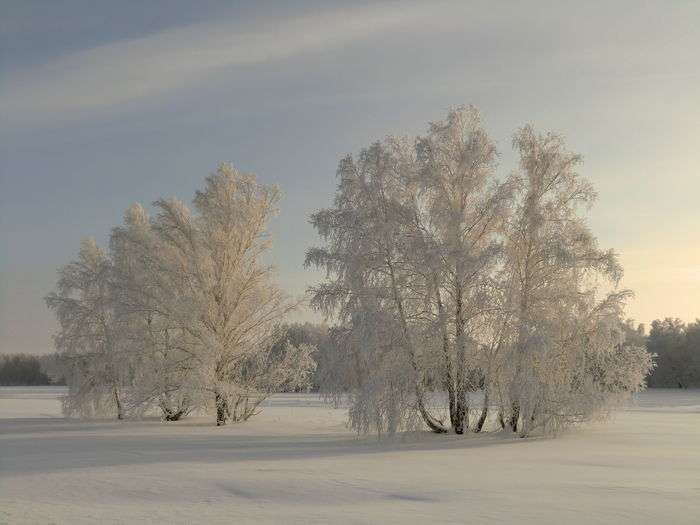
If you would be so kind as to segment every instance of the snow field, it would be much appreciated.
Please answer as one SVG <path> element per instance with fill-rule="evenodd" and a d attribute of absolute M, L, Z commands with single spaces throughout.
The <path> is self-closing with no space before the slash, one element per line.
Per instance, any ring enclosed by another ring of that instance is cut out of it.
<path fill-rule="evenodd" d="M 276 395 L 260 415 L 245 423 L 215 428 L 210 418 L 190 418 L 174 424 L 151 420 L 121 422 L 64 420 L 60 416 L 59 389 L 0 388 L 0 523 L 398 523 L 529 523 L 546 524 L 635 523 L 700 524 L 700 391 L 653 390 L 640 394 L 634 402 L 607 422 L 576 429 L 556 438 L 519 439 L 504 433 L 475 436 L 441 436 L 425 433 L 405 435 L 392 441 L 377 441 L 375 437 L 357 437 L 345 428 L 346 411 L 328 407 L 315 395 Z"/>

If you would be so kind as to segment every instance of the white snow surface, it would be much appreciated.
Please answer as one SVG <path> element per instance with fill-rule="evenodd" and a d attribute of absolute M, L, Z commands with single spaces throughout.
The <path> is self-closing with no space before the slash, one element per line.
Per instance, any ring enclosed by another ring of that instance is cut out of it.
<path fill-rule="evenodd" d="M 381 443 L 374 437 L 358 437 L 345 428 L 345 410 L 330 408 L 312 394 L 285 394 L 272 397 L 261 414 L 248 422 L 215 428 L 210 418 L 191 418 L 170 424 L 153 419 L 121 422 L 65 420 L 60 413 L 61 388 L 0 388 L 0 523 L 291 523 L 351 523 L 404 524 L 408 523 L 667 524 L 700 524 L 700 391 L 653 390 L 643 393 L 607 422 L 576 428 L 557 438 L 517 439 L 507 432 L 484 435 L 449 436 L 415 433 Z"/>

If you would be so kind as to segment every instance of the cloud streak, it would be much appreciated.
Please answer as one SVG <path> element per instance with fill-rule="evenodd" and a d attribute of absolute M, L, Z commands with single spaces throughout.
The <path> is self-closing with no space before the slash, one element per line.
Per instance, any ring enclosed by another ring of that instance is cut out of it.
<path fill-rule="evenodd" d="M 401 5 L 384 4 L 352 9 L 336 9 L 289 19 L 259 20 L 251 24 L 241 20 L 231 23 L 215 22 L 167 30 L 150 36 L 118 42 L 71 54 L 53 62 L 7 77 L 0 88 L 0 112 L 6 119 L 47 118 L 69 114 L 81 114 L 105 110 L 163 95 L 202 83 L 213 73 L 231 68 L 283 60 L 300 55 L 343 46 L 391 32 L 423 27 L 439 8 L 433 3 Z"/>

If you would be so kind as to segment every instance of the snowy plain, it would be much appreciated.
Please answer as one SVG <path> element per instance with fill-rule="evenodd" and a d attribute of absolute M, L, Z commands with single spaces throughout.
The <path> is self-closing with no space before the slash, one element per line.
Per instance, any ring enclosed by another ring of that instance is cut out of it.
<path fill-rule="evenodd" d="M 156 419 L 126 422 L 65 420 L 60 414 L 60 388 L 0 388 L 0 523 L 378 523 L 385 524 L 432 523 L 607 524 L 611 523 L 700 524 L 700 391 L 655 390 L 644 392 L 608 421 L 579 427 L 557 438 L 518 439 L 507 433 L 447 437 L 415 432 L 390 441 L 353 435 L 345 426 L 345 410 L 328 407 L 315 394 L 277 395 L 270 399 L 262 413 L 248 422 L 216 429 L 209 418 L 190 418 L 176 423 L 162 423 Z"/>

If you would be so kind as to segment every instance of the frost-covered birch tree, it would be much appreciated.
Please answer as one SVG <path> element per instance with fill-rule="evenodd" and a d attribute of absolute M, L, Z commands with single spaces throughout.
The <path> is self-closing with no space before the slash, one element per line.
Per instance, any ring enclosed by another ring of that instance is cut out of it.
<path fill-rule="evenodd" d="M 595 197 L 591 186 L 575 172 L 580 157 L 567 152 L 557 135 L 539 136 L 528 126 L 517 133 L 513 144 L 521 159 L 521 173 L 500 180 L 496 175 L 497 150 L 481 126 L 478 113 L 472 107 L 452 109 L 445 120 L 431 124 L 427 134 L 414 141 L 390 137 L 340 161 L 335 206 L 315 213 L 311 220 L 325 244 L 307 251 L 306 263 L 326 270 L 327 280 L 311 289 L 313 306 L 339 321 L 337 371 L 330 376 L 332 393 L 350 395 L 350 423 L 359 431 L 394 431 L 420 419 L 434 432 L 481 430 L 486 427 L 490 406 L 498 407 L 498 421 L 525 435 L 536 429 L 552 430 L 602 414 L 613 401 L 641 388 L 652 363 L 647 352 L 624 340 L 622 307 L 629 292 L 616 289 L 622 271 L 613 251 L 601 251 L 582 214 Z M 483 391 L 482 410 L 470 418 L 468 391 Z M 436 414 L 449 413 L 449 425 Z M 443 391 L 447 407 L 440 407 Z"/>
<path fill-rule="evenodd" d="M 509 308 L 513 308 L 512 365 L 509 394 L 511 410 L 510 426 L 525 436 L 538 427 L 557 427 L 594 417 L 617 395 L 633 392 L 642 387 L 652 362 L 645 350 L 625 344 L 621 309 L 629 292 L 615 289 L 623 272 L 614 251 L 600 249 L 584 218 L 583 212 L 589 208 L 596 196 L 592 186 L 576 172 L 580 157 L 567 151 L 560 136 L 553 134 L 538 135 L 529 125 L 516 132 L 513 143 L 519 154 L 524 190 L 506 233 L 506 269 L 503 275 L 510 287 Z M 600 284 L 614 287 L 611 293 L 601 294 Z"/>
<path fill-rule="evenodd" d="M 157 213 L 150 226 L 158 240 L 155 255 L 158 277 L 151 282 L 158 291 L 157 304 L 171 325 L 177 327 L 186 342 L 180 349 L 188 356 L 187 382 L 191 384 L 192 398 L 204 398 L 215 411 L 217 425 L 248 419 L 268 394 L 283 386 L 304 384 L 313 370 L 310 346 L 289 346 L 279 355 L 272 355 L 274 328 L 295 306 L 274 283 L 272 268 L 262 262 L 262 257 L 270 245 L 266 227 L 280 196 L 276 188 L 258 184 L 254 178 L 224 164 L 206 180 L 205 188 L 194 195 L 194 214 L 182 203 L 174 199 L 155 201 Z"/>
<path fill-rule="evenodd" d="M 368 370 L 370 375 L 349 369 L 342 375 L 351 374 L 361 379 L 354 386 L 352 396 L 358 401 L 350 411 L 356 415 L 350 419 L 356 429 L 366 429 L 368 420 L 376 430 L 399 428 L 394 422 L 414 420 L 409 413 L 413 410 L 434 432 L 447 432 L 447 427 L 430 410 L 427 389 L 429 368 L 426 364 L 432 357 L 431 352 L 422 343 L 420 326 L 424 323 L 425 281 L 422 275 L 415 273 L 408 251 L 414 236 L 413 173 L 402 170 L 407 160 L 414 156 L 411 142 L 388 138 L 361 151 L 357 158 L 347 157 L 341 161 L 338 168 L 339 184 L 334 207 L 317 212 L 312 217 L 312 223 L 326 243 L 323 247 L 309 249 L 305 264 L 325 269 L 330 280 L 312 289 L 312 304 L 328 315 L 336 314 L 349 333 L 340 349 L 353 353 L 355 357 L 338 362 Z M 387 409 L 380 409 L 381 399 L 388 400 L 387 389 L 411 393 L 400 398 L 407 401 Z M 398 374 L 392 368 L 392 362 L 406 373 Z M 395 377 L 390 384 L 383 371 Z M 378 361 L 386 364 L 374 367 Z"/>
<path fill-rule="evenodd" d="M 123 327 L 117 314 L 114 290 L 114 274 L 112 262 L 91 238 L 82 241 L 77 258 L 59 270 L 56 290 L 46 297 L 47 306 L 56 314 L 60 329 L 53 339 L 65 365 L 68 394 L 64 399 L 64 412 L 68 415 L 74 414 L 87 417 L 114 415 L 119 419 L 125 418 L 124 388 L 128 383 L 129 371 Z"/>
<path fill-rule="evenodd" d="M 276 188 L 257 183 L 255 179 L 225 164 L 206 179 L 205 188 L 194 196 L 194 212 L 177 199 L 162 199 L 155 202 L 156 215 L 151 218 L 139 204 L 127 209 L 123 226 L 113 229 L 108 256 L 90 241 L 83 244 L 78 260 L 61 269 L 57 290 L 46 298 L 50 307 L 55 310 L 61 326 L 55 345 L 68 360 L 71 386 L 67 411 L 90 415 L 88 408 L 114 402 L 118 417 L 124 417 L 126 405 L 133 416 L 157 406 L 166 420 L 176 420 L 195 409 L 213 409 L 218 425 L 247 419 L 257 412 L 260 404 L 271 392 L 301 388 L 308 384 L 315 365 L 312 346 L 286 344 L 272 352 L 279 323 L 296 306 L 274 282 L 273 269 L 261 260 L 271 244 L 266 228 L 280 195 Z"/>
<path fill-rule="evenodd" d="M 476 388 L 473 380 L 478 373 L 479 321 L 484 312 L 487 285 L 501 250 L 496 233 L 508 211 L 515 185 L 512 179 L 500 184 L 495 180 L 496 148 L 481 126 L 478 111 L 470 107 L 451 110 L 446 120 L 432 124 L 427 135 L 415 141 L 391 138 L 362 151 L 357 159 L 345 158 L 339 166 L 340 183 L 335 208 L 316 213 L 311 220 L 327 243 L 327 247 L 308 251 L 307 263 L 323 267 L 334 280 L 313 290 L 315 304 L 327 313 L 342 304 L 338 311 L 351 328 L 364 332 L 366 340 L 375 340 L 378 333 L 367 334 L 367 314 L 386 317 L 388 311 L 402 335 L 399 346 L 411 368 L 415 390 L 415 408 L 432 431 L 463 433 L 468 426 L 467 391 Z M 449 427 L 427 410 L 427 385 L 446 390 Z M 391 324 L 386 319 L 380 325 L 387 338 Z M 383 367 L 372 367 L 374 374 Z M 375 304 L 367 306 L 370 296 Z"/>
<path fill-rule="evenodd" d="M 498 233 L 510 209 L 516 181 L 508 178 L 504 183 L 497 182 L 495 173 L 497 158 L 496 146 L 483 129 L 478 111 L 471 106 L 450 111 L 446 120 L 431 124 L 427 135 L 417 141 L 419 190 L 415 198 L 417 217 L 417 238 L 421 240 L 412 251 L 417 272 L 422 270 L 428 274 L 427 283 L 436 332 L 440 334 L 444 364 L 442 378 L 448 397 L 451 426 L 460 435 L 469 425 L 468 391 L 477 389 L 483 381 L 478 358 L 483 341 L 482 324 L 489 313 L 487 305 L 491 290 L 490 281 L 502 250 Z M 488 404 L 488 388 L 485 399 Z"/>
<path fill-rule="evenodd" d="M 118 312 L 126 328 L 127 342 L 134 375 L 132 382 L 132 398 L 142 411 L 155 404 L 161 410 L 162 418 L 168 421 L 178 420 L 202 403 L 192 382 L 195 352 L 193 340 L 180 324 L 183 303 L 179 298 L 176 284 L 180 276 L 167 264 L 168 258 L 165 246 L 154 230 L 147 214 L 142 206 L 135 204 L 126 211 L 123 225 L 114 229 L 110 238 L 111 253 L 114 264 L 115 282 Z"/>

